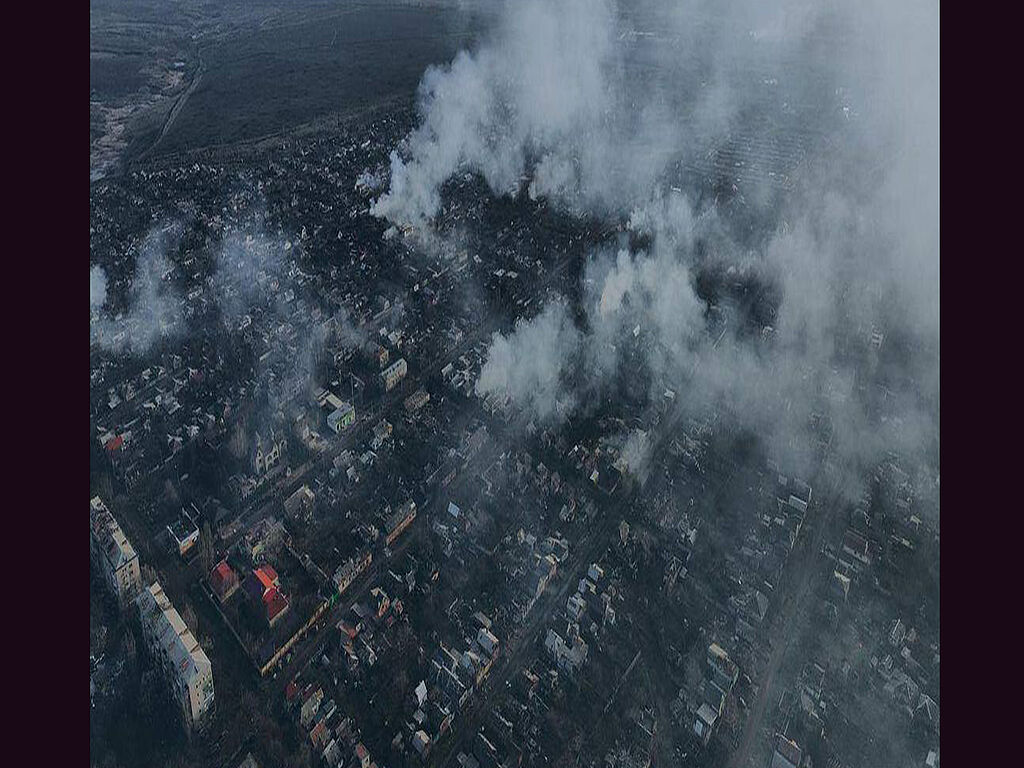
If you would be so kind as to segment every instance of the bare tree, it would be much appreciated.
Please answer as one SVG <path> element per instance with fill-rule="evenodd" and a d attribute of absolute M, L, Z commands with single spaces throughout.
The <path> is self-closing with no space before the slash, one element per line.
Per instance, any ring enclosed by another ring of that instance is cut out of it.
<path fill-rule="evenodd" d="M 194 610 L 190 602 L 185 602 L 184 607 L 181 613 L 182 618 L 191 631 L 195 634 L 197 633 L 197 618 Z"/>
<path fill-rule="evenodd" d="M 215 553 L 214 551 L 212 530 L 208 520 L 203 524 L 203 528 L 200 540 L 200 548 L 201 562 L 204 569 L 204 573 L 209 574 L 214 566 Z"/>
<path fill-rule="evenodd" d="M 146 588 L 158 580 L 157 573 L 153 567 L 147 564 L 142 564 L 140 570 L 142 583 Z"/>
<path fill-rule="evenodd" d="M 136 659 L 136 645 L 134 633 L 131 622 L 128 622 L 125 628 L 124 639 L 124 651 L 126 659 L 129 665 L 133 665 Z"/>

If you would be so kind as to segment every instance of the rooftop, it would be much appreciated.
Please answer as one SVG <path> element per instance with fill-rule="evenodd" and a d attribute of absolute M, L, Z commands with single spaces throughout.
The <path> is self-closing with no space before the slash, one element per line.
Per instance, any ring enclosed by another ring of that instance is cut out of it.
<path fill-rule="evenodd" d="M 92 533 L 102 551 L 115 570 L 136 557 L 136 552 L 124 534 L 121 528 L 100 497 L 96 496 L 90 501 L 90 520 Z"/>
<path fill-rule="evenodd" d="M 155 582 L 136 599 L 144 624 L 149 626 L 152 632 L 182 679 L 189 681 L 198 676 L 211 673 L 211 663 L 194 636 L 168 598 L 159 582 Z"/>

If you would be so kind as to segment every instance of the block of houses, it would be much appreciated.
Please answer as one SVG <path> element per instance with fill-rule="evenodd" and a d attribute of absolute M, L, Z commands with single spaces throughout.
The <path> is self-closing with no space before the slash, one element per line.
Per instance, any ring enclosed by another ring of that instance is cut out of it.
<path fill-rule="evenodd" d="M 350 558 L 340 566 L 335 572 L 333 579 L 339 595 L 344 593 L 357 577 L 365 571 L 372 561 L 372 553 L 368 550 L 364 550 L 354 558 Z"/>

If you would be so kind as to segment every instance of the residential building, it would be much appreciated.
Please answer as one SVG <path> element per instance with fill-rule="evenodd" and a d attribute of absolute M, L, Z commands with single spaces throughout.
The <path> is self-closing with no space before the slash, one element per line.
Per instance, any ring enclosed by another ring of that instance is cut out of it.
<path fill-rule="evenodd" d="M 865 538 L 855 531 L 847 529 L 842 541 L 842 554 L 839 560 L 855 571 L 860 571 L 870 566 L 871 560 L 869 546 Z"/>
<path fill-rule="evenodd" d="M 185 557 L 192 549 L 199 540 L 200 532 L 194 520 L 199 517 L 198 511 L 192 506 L 192 516 L 184 508 L 178 518 L 166 526 L 168 532 L 176 544 L 180 556 Z"/>
<path fill-rule="evenodd" d="M 773 754 L 770 768 L 799 768 L 802 756 L 802 751 L 796 742 L 779 733 L 776 738 L 775 749 Z"/>
<path fill-rule="evenodd" d="M 263 562 L 267 559 L 267 555 L 277 550 L 286 539 L 286 533 L 280 521 L 273 518 L 264 518 L 255 524 L 245 535 L 243 541 L 244 548 L 249 557 L 253 562 L 258 564 Z"/>
<path fill-rule="evenodd" d="M 407 375 L 408 369 L 407 364 L 404 358 L 401 358 L 381 372 L 381 377 L 387 391 L 392 389 Z"/>
<path fill-rule="evenodd" d="M 477 643 L 488 656 L 492 658 L 496 656 L 499 646 L 499 641 L 487 628 L 480 628 L 477 637 Z"/>
<path fill-rule="evenodd" d="M 309 487 L 310 486 L 304 484 L 292 494 L 284 501 L 284 505 L 286 516 L 292 519 L 298 519 L 308 521 L 312 519 L 313 510 L 315 505 L 315 495 Z"/>
<path fill-rule="evenodd" d="M 305 730 L 312 722 L 319 709 L 324 697 L 323 691 L 321 687 L 314 689 L 310 685 L 303 694 L 300 709 L 300 724 Z"/>
<path fill-rule="evenodd" d="M 124 534 L 120 526 L 100 497 L 96 496 L 90 501 L 91 555 L 97 569 L 103 577 L 106 584 L 122 606 L 135 596 L 140 587 L 140 568 L 138 555 Z"/>
<path fill-rule="evenodd" d="M 385 419 L 382 419 L 375 425 L 373 430 L 374 434 L 371 440 L 371 448 L 376 451 L 380 449 L 386 440 L 391 436 L 393 429 L 392 424 Z"/>
<path fill-rule="evenodd" d="M 222 560 L 212 571 L 210 577 L 210 587 L 221 603 L 225 602 L 239 587 L 239 580 L 237 575 L 226 560 Z"/>
<path fill-rule="evenodd" d="M 370 564 L 372 560 L 372 555 L 369 550 L 365 550 L 354 558 L 350 558 L 337 569 L 334 575 L 333 580 L 338 590 L 339 595 L 344 593 L 352 583 Z"/>
<path fill-rule="evenodd" d="M 727 652 L 714 642 L 708 647 L 707 661 L 712 679 L 719 687 L 728 692 L 736 682 L 738 678 L 739 670 L 735 662 L 731 660 Z"/>
<path fill-rule="evenodd" d="M 425 389 L 421 389 L 416 392 L 405 399 L 404 404 L 407 413 L 414 413 L 420 409 L 430 401 L 430 395 Z"/>
<path fill-rule="evenodd" d="M 693 728 L 694 732 L 704 745 L 707 745 L 713 732 L 715 725 L 720 713 L 707 703 L 701 703 L 696 714 Z"/>
<path fill-rule="evenodd" d="M 363 744 L 360 742 L 355 745 L 354 751 L 357 765 L 361 768 L 369 768 L 370 762 L 370 753 Z"/>
<path fill-rule="evenodd" d="M 415 502 L 411 500 L 405 503 L 395 512 L 388 518 L 386 526 L 387 533 L 386 538 L 387 545 L 390 546 L 394 541 L 409 525 L 415 519 L 417 512 L 417 508 Z"/>
<path fill-rule="evenodd" d="M 246 592 L 256 605 L 261 607 L 265 619 L 270 626 L 275 625 L 280 618 L 284 615 L 289 607 L 289 603 L 285 595 L 281 592 L 278 574 L 270 565 L 263 565 L 252 572 L 243 585 Z"/>
<path fill-rule="evenodd" d="M 579 636 L 578 632 L 569 632 L 571 645 L 564 640 L 555 630 L 549 628 L 545 641 L 545 647 L 552 656 L 558 667 L 571 674 L 578 672 L 587 659 L 589 649 L 586 642 Z"/>
<path fill-rule="evenodd" d="M 422 729 L 416 731 L 413 737 L 413 746 L 418 754 L 422 759 L 426 759 L 431 743 L 430 737 Z"/>
<path fill-rule="evenodd" d="M 151 654 L 159 663 L 175 699 L 181 708 L 187 728 L 192 731 L 201 724 L 215 702 L 212 666 L 208 658 L 158 582 L 154 582 L 136 598 L 143 634 Z"/>
<path fill-rule="evenodd" d="M 327 419 L 328 427 L 337 434 L 351 426 L 356 421 L 356 414 L 355 407 L 350 403 L 346 402 L 342 402 L 335 409 L 328 414 Z"/>

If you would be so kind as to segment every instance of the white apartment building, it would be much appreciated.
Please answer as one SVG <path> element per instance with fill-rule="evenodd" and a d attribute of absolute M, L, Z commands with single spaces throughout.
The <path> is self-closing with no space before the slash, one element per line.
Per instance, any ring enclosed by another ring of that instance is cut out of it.
<path fill-rule="evenodd" d="M 143 590 L 136 600 L 147 645 L 153 657 L 159 660 L 175 699 L 181 708 L 188 729 L 194 729 L 211 709 L 214 701 L 212 666 L 208 658 L 158 582 L 154 582 L 151 586 Z"/>
<path fill-rule="evenodd" d="M 100 497 L 96 496 L 90 500 L 90 551 L 97 568 L 102 575 L 107 585 L 123 607 L 140 589 L 140 569 L 139 560 L 136 552 L 124 534 L 118 523 Z"/>
<path fill-rule="evenodd" d="M 399 381 L 406 376 L 408 369 L 407 364 L 404 358 L 401 358 L 384 370 L 381 374 L 386 390 L 390 391 L 397 385 Z"/>

